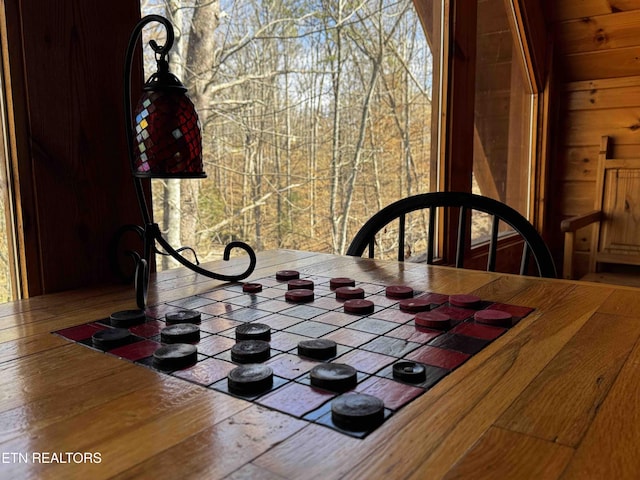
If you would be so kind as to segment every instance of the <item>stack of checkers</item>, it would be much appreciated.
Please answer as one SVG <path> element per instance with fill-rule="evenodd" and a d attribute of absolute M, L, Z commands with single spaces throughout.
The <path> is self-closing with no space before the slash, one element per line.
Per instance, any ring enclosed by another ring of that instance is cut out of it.
<path fill-rule="evenodd" d="M 198 357 L 197 348 L 194 344 L 200 341 L 200 331 L 201 315 L 199 312 L 191 310 L 180 310 L 165 314 L 165 322 L 167 326 L 160 331 L 160 338 L 163 345 L 156 350 L 153 355 L 153 366 L 161 370 L 169 371 L 173 371 L 187 368 L 196 364 Z"/>
<path fill-rule="evenodd" d="M 176 324 L 170 325 L 161 330 L 160 334 L 162 343 L 170 344 L 183 343 L 197 343 L 200 339 L 200 329 L 198 325 L 187 323 L 180 323 Z"/>
<path fill-rule="evenodd" d="M 200 330 L 196 323 L 201 323 L 200 313 L 189 310 L 181 310 L 166 315 L 165 320 L 167 326 L 160 331 L 160 340 L 162 344 L 152 355 L 152 365 L 160 370 L 167 371 L 173 371 L 194 365 L 197 361 L 197 349 L 193 344 L 200 340 Z M 132 334 L 130 329 L 145 323 L 147 319 L 144 310 L 125 310 L 112 313 L 109 318 L 109 323 L 113 327 L 96 332 L 92 337 L 92 345 L 100 350 L 109 351 L 138 341 L 140 338 Z"/>
<path fill-rule="evenodd" d="M 231 357 L 232 361 L 241 365 L 230 371 L 227 377 L 227 381 L 229 392 L 237 395 L 248 396 L 254 396 L 270 389 L 273 384 L 273 372 L 271 368 L 258 364 L 269 359 L 271 354 L 270 349 L 271 329 L 268 325 L 260 323 L 246 323 L 235 328 L 236 343 L 231 349 Z M 257 291 L 257 286 L 251 289 Z"/>
<path fill-rule="evenodd" d="M 319 338 L 321 339 L 315 339 L 303 340 L 298 343 L 298 355 L 301 356 L 319 360 L 327 360 L 336 356 L 337 354 L 337 343 L 332 340 Z"/>
<path fill-rule="evenodd" d="M 310 372 L 310 377 L 311 385 L 322 389 L 337 392 L 345 392 L 354 388 L 357 386 L 357 372 L 355 368 L 346 364 L 336 363 L 322 363 L 312 368 Z"/>
<path fill-rule="evenodd" d="M 495 338 L 522 318 L 521 311 L 532 311 L 528 308 L 485 301 L 474 295 L 417 292 L 407 285 L 377 285 L 369 283 L 357 284 L 354 279 L 343 277 L 323 279 L 319 276 L 303 279 L 296 270 L 281 270 L 276 273 L 276 282 L 266 278 L 264 286 L 256 281 L 243 283 L 240 305 L 252 304 L 248 315 L 234 315 L 233 319 L 242 323 L 235 327 L 235 343 L 227 352 L 228 333 L 221 332 L 225 346 L 219 358 L 234 363 L 227 375 L 209 386 L 268 406 L 291 392 L 285 385 L 290 381 L 318 391 L 325 399 L 330 391 L 332 400 L 322 405 L 308 418 L 358 437 L 368 434 L 396 410 L 396 396 L 370 382 L 377 377 L 393 380 L 408 392 L 428 389 L 440 378 L 490 341 L 483 336 Z M 156 348 L 158 334 L 162 345 L 149 357 L 141 359 L 166 373 L 190 367 L 210 356 L 203 345 L 201 354 L 195 345 L 200 342 L 201 313 L 184 309 L 165 314 L 165 327 L 158 332 L 158 321 L 149 322 L 143 310 L 126 310 L 113 313 L 109 318 L 109 328 L 91 331 L 91 342 L 95 348 L 125 356 L 125 352 Z M 339 325 L 354 325 L 354 331 L 379 332 L 387 318 L 400 319 L 402 334 L 413 334 L 412 326 L 428 340 L 405 341 L 405 345 L 393 335 L 382 334 L 361 349 L 326 338 L 351 338 L 337 334 L 319 318 L 323 311 L 331 311 L 330 324 L 339 309 Z M 271 348 L 272 330 L 268 319 L 276 317 L 279 325 L 289 325 L 291 317 L 303 317 L 291 323 L 296 327 L 284 327 L 285 342 L 280 330 L 274 335 L 274 342 L 287 345 L 291 338 L 307 338 L 297 342 L 298 361 L 280 356 L 292 357 L 291 346 Z M 356 368 L 369 355 L 378 355 L 383 352 L 396 358 L 378 371 L 359 372 Z M 271 306 L 281 307 L 287 322 L 279 322 L 279 315 L 272 315 Z M 151 340 L 141 349 L 129 347 L 144 336 Z M 260 302 L 273 303 L 255 316 L 254 309 L 260 310 Z M 313 305 L 282 305 L 282 296 L 287 302 L 297 304 L 314 301 Z M 373 392 L 385 399 L 393 399 L 386 408 L 382 399 L 369 395 Z M 235 285 L 229 290 L 234 298 L 238 295 Z M 190 376 L 193 372 L 178 372 L 176 376 Z M 203 327 L 204 335 L 217 335 Z M 447 362 L 433 364 L 446 357 Z"/>
<path fill-rule="evenodd" d="M 313 280 L 301 279 L 300 280 L 298 271 L 283 271 L 287 273 L 279 272 L 276 274 L 276 278 L 279 279 L 287 278 L 287 286 L 288 290 L 285 294 L 285 300 L 294 303 L 304 303 L 313 301 L 315 298 L 314 290 L 315 286 Z"/>

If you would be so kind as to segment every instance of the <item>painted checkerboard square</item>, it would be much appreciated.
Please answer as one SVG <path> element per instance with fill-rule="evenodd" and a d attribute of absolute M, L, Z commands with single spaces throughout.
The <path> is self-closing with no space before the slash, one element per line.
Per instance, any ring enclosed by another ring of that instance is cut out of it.
<path fill-rule="evenodd" d="M 162 372 L 176 378 L 231 395 L 227 386 L 227 374 L 240 365 L 231 359 L 231 349 L 236 343 L 235 328 L 246 323 L 265 323 L 271 327 L 269 358 L 263 362 L 273 370 L 273 385 L 264 392 L 240 398 L 362 439 L 376 428 L 347 432 L 334 424 L 331 415 L 331 401 L 343 392 L 333 392 L 313 387 L 309 371 L 322 362 L 348 364 L 357 370 L 357 384 L 350 392 L 377 396 L 384 401 L 384 417 L 387 422 L 396 412 L 412 402 L 504 334 L 509 329 L 477 323 L 473 320 L 474 310 L 450 306 L 446 292 L 431 292 L 414 289 L 415 295 L 431 300 L 431 309 L 449 314 L 454 322 L 447 331 L 425 328 L 415 324 L 415 314 L 400 311 L 398 300 L 385 297 L 385 285 L 368 282 L 356 282 L 365 292 L 365 298 L 374 302 L 374 312 L 357 314 L 344 311 L 344 300 L 338 300 L 330 287 L 330 277 L 305 275 L 301 271 L 301 277 L 314 280 L 314 301 L 302 304 L 291 303 L 285 299 L 287 284 L 272 277 L 252 279 L 250 283 L 262 283 L 263 291 L 254 293 L 243 293 L 241 284 L 229 284 L 201 294 L 147 307 L 145 323 L 130 328 L 133 335 L 131 343 L 109 350 L 105 353 L 155 370 L 152 355 L 160 345 L 160 333 L 166 326 L 165 315 L 183 309 L 192 309 L 201 313 L 201 340 L 195 344 L 198 350 L 197 363 L 187 368 Z M 74 342 L 94 348 L 92 338 L 97 331 L 111 328 L 106 311 L 103 319 L 88 319 L 86 324 L 65 328 L 54 333 Z M 338 343 L 335 356 L 324 361 L 298 356 L 297 346 L 300 341 L 316 338 L 330 339 Z M 480 307 L 505 311 L 513 315 L 514 326 L 534 310 L 530 307 L 483 299 Z M 394 377 L 393 366 L 400 361 L 415 362 L 424 368 L 424 379 L 409 382 Z"/>

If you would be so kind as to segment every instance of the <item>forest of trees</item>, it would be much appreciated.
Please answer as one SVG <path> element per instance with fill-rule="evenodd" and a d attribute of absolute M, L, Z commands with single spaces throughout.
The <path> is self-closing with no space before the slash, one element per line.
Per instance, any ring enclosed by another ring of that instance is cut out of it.
<path fill-rule="evenodd" d="M 256 250 L 287 248 L 343 253 L 359 226 L 381 207 L 401 197 L 428 190 L 431 158 L 432 86 L 433 69 L 432 54 L 411 0 L 142 0 L 142 14 L 161 14 L 175 26 L 176 40 L 170 56 L 171 70 L 184 82 L 199 113 L 202 126 L 206 180 L 153 180 L 154 215 L 172 246 L 189 245 L 197 251 L 200 261 L 217 257 L 230 240 L 244 240 Z M 0 230 L 0 302 L 11 299 L 7 234 Z M 142 32 L 145 45 L 152 37 L 162 44 L 163 30 L 159 25 Z M 148 47 L 144 49 L 147 76 L 156 68 Z M 0 190 L 0 226 L 6 227 L 4 201 L 6 192 Z M 171 267 L 165 257 L 159 268 Z"/>
<path fill-rule="evenodd" d="M 167 17 L 175 27 L 176 40 L 170 56 L 171 70 L 184 82 L 199 113 L 203 134 L 205 180 L 153 180 L 154 215 L 172 246 L 193 246 L 202 260 L 219 255 L 222 248 L 231 240 L 244 240 L 255 249 L 290 248 L 343 253 L 357 228 L 381 207 L 401 197 L 429 190 L 431 110 L 432 54 L 411 0 L 215 0 L 201 3 L 194 0 L 147 0 L 142 7 L 143 15 L 154 13 Z M 162 41 L 162 26 L 146 29 L 143 36 L 145 43 L 151 38 Z M 152 58 L 146 61 L 149 75 L 155 67 Z"/>

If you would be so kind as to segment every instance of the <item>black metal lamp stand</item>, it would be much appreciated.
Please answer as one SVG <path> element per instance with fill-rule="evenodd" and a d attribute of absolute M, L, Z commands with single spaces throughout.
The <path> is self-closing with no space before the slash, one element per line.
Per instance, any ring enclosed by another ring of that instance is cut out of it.
<path fill-rule="evenodd" d="M 161 152 L 170 161 L 157 161 L 147 152 L 139 135 L 149 133 L 143 132 L 138 121 L 134 124 L 131 109 L 131 91 L 130 81 L 132 60 L 137 41 L 144 26 L 151 22 L 158 22 L 165 26 L 167 36 L 165 45 L 158 45 L 153 39 L 149 43 L 156 55 L 158 70 L 145 85 L 144 90 L 159 93 L 160 98 L 166 92 L 191 105 L 190 100 L 183 100 L 186 89 L 168 70 L 167 55 L 173 44 L 174 38 L 173 27 L 167 19 L 158 15 L 149 15 L 141 19 L 134 29 L 129 41 L 125 61 L 124 107 L 126 119 L 127 142 L 131 167 L 137 198 L 142 215 L 144 226 L 128 225 L 121 228 L 117 236 L 117 244 L 127 230 L 138 234 L 143 242 L 143 253 L 132 251 L 127 252 L 135 261 L 135 274 L 134 278 L 137 306 L 144 310 L 147 300 L 150 258 L 153 253 L 169 255 L 175 259 L 182 265 L 201 275 L 221 281 L 234 282 L 247 278 L 255 269 L 256 257 L 254 250 L 244 242 L 236 241 L 227 244 L 223 253 L 223 260 L 229 260 L 232 249 L 237 248 L 245 251 L 249 256 L 249 267 L 243 272 L 236 275 L 227 275 L 216 273 L 201 267 L 196 256 L 194 264 L 179 253 L 190 247 L 175 249 L 164 239 L 158 225 L 154 223 L 143 191 L 142 178 L 202 178 L 206 176 L 202 170 L 201 157 L 192 161 L 188 156 L 189 145 L 185 146 L 184 141 L 191 142 L 191 148 L 195 140 L 200 141 L 200 135 L 195 110 L 187 113 L 196 117 L 189 120 L 194 128 L 198 129 L 195 133 L 186 131 L 180 132 L 181 125 L 169 127 L 171 132 L 169 143 L 182 142 L 177 151 L 171 151 L 168 156 Z M 168 121 L 165 117 L 158 121 L 163 127 L 174 120 L 170 114 Z M 146 127 L 153 121 L 151 117 L 141 126 Z M 196 149 L 199 155 L 202 146 L 198 145 Z M 156 249 L 156 241 L 163 250 Z M 155 107 L 151 110 L 157 111 L 162 109 Z M 146 105 L 153 103 L 147 99 Z M 138 136 L 133 135 L 135 129 Z"/>

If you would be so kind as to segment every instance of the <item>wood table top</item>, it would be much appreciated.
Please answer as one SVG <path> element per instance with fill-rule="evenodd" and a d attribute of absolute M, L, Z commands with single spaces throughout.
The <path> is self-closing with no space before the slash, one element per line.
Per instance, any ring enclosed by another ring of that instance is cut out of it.
<path fill-rule="evenodd" d="M 109 287 L 61 293 L 0 305 L 0 478 L 90 478 L 307 479 L 542 478 L 547 479 L 636 478 L 640 469 L 640 344 L 640 289 L 562 280 L 543 279 L 286 250 L 259 253 L 254 279 L 292 268 L 308 275 L 347 276 L 357 280 L 389 284 L 406 283 L 429 292 L 468 293 L 496 301 L 533 307 L 535 311 L 397 413 L 367 437 L 360 439 L 80 346 L 50 332 L 88 322 L 135 306 L 133 287 Z M 208 291 L 222 284 L 181 268 L 157 274 L 150 283 L 149 303 L 174 300 Z M 242 271 L 243 258 L 207 265 L 215 271 Z M 95 455 L 80 463 L 64 452 Z"/>

